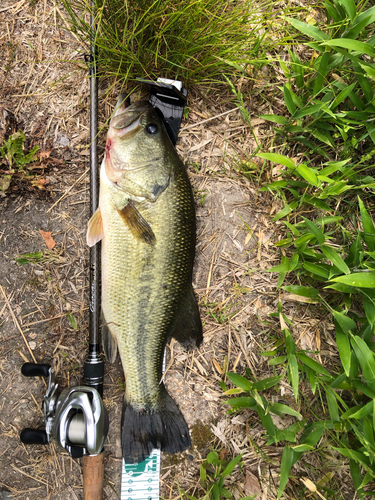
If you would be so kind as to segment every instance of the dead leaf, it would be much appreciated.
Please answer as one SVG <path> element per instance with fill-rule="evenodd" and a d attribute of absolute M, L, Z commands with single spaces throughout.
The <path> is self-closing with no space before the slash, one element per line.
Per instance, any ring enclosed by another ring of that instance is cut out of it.
<path fill-rule="evenodd" d="M 51 153 L 51 151 L 40 151 L 39 154 L 40 159 L 49 158 L 49 157 Z"/>
<path fill-rule="evenodd" d="M 225 449 L 222 449 L 219 453 L 219 460 L 225 460 L 227 458 L 228 454 L 228 450 L 224 448 Z"/>
<path fill-rule="evenodd" d="M 45 185 L 49 183 L 49 180 L 44 178 L 41 178 L 31 181 L 31 184 L 35 187 L 39 188 L 40 189 L 45 189 Z"/>
<path fill-rule="evenodd" d="M 52 237 L 52 233 L 50 232 L 46 232 L 42 230 L 39 230 L 39 231 L 47 246 L 49 250 L 51 250 L 55 247 L 56 243 L 54 239 Z"/>
<path fill-rule="evenodd" d="M 246 470 L 246 474 L 244 482 L 244 491 L 246 496 L 251 496 L 256 494 L 258 495 L 254 498 L 259 500 L 262 492 L 258 478 L 248 470 Z"/>

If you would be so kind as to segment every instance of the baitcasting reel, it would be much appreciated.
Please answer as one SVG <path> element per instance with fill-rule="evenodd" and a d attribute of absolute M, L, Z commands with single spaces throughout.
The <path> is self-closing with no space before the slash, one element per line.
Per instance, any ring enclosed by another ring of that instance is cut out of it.
<path fill-rule="evenodd" d="M 20 438 L 23 443 L 28 445 L 35 444 L 46 444 L 56 439 L 57 443 L 68 452 L 71 457 L 78 458 L 87 455 L 96 455 L 101 453 L 108 431 L 109 423 L 107 411 L 97 390 L 87 386 L 78 386 L 65 389 L 57 396 L 58 385 L 55 381 L 55 374 L 53 368 L 46 364 L 24 363 L 21 371 L 23 375 L 29 377 L 42 376 L 48 378 L 48 385 L 42 407 L 43 407 L 45 430 L 39 430 L 26 428 L 20 433 Z"/>

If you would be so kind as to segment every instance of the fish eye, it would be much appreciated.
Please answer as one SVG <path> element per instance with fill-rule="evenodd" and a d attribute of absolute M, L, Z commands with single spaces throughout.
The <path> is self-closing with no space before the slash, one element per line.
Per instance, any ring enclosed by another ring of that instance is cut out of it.
<path fill-rule="evenodd" d="M 150 123 L 146 125 L 145 130 L 147 134 L 153 135 L 157 133 L 158 129 L 158 128 L 157 124 L 153 123 Z"/>

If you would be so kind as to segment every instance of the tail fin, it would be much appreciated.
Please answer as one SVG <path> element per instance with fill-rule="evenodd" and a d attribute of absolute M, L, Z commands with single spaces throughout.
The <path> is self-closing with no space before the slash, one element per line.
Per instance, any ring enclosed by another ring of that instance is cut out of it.
<path fill-rule="evenodd" d="M 182 452 L 191 446 L 191 442 L 187 424 L 182 414 L 177 405 L 164 388 L 162 395 L 162 402 L 156 410 L 147 410 L 139 411 L 132 407 L 124 398 L 122 418 L 122 443 L 123 457 L 126 463 L 132 464 L 144 461 L 151 453 L 153 449 L 160 449 L 165 452 L 170 453 Z"/>

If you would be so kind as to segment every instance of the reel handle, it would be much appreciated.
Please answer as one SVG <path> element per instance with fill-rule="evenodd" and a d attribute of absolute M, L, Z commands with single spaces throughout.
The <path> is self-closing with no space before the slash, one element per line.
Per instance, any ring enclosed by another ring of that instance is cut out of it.
<path fill-rule="evenodd" d="M 20 435 L 20 440 L 26 445 L 44 445 L 48 444 L 48 439 L 47 434 L 45 430 L 39 430 L 28 428 L 24 428 L 26 429 L 23 429 Z"/>
<path fill-rule="evenodd" d="M 49 377 L 49 372 L 50 368 L 51 368 L 49 364 L 43 364 L 31 363 L 27 362 L 22 365 L 21 372 L 24 376 L 29 377 L 35 377 L 40 376 L 45 377 Z"/>

